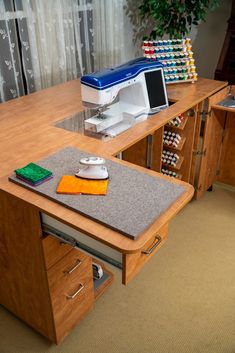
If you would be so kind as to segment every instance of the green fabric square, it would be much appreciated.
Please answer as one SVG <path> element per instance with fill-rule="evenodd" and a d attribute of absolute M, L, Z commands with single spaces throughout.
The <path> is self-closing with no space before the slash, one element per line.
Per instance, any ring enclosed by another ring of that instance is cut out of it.
<path fill-rule="evenodd" d="M 29 163 L 29 164 L 22 168 L 16 169 L 15 171 L 16 175 L 29 181 L 33 183 L 36 183 L 52 175 L 52 172 L 46 169 L 41 167 L 38 165 L 33 163 Z"/>

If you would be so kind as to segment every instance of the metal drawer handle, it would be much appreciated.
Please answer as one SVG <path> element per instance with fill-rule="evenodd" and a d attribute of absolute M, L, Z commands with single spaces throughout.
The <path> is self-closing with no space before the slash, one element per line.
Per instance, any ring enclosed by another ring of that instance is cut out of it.
<path fill-rule="evenodd" d="M 143 254 L 147 254 L 147 255 L 152 253 L 156 247 L 160 244 L 162 239 L 161 238 L 161 237 L 157 235 L 155 238 L 155 240 L 157 240 L 149 250 L 142 251 Z"/>
<path fill-rule="evenodd" d="M 74 294 L 70 295 L 66 295 L 66 298 L 69 299 L 73 299 L 86 287 L 81 283 L 79 283 L 79 288 Z"/>
<path fill-rule="evenodd" d="M 81 265 L 82 261 L 81 262 L 78 258 L 76 265 L 69 270 L 65 270 L 64 273 L 66 274 L 70 274 L 74 271 Z"/>

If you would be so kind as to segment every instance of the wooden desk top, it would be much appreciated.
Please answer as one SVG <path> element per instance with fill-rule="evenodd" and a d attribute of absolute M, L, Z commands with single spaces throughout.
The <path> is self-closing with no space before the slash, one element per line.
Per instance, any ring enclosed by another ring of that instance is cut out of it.
<path fill-rule="evenodd" d="M 6 176 L 11 175 L 13 170 L 33 161 L 41 159 L 66 146 L 72 146 L 112 159 L 114 155 L 132 145 L 167 123 L 170 119 L 187 110 L 214 93 L 226 86 L 225 82 L 203 79 L 199 79 L 197 83 L 191 84 L 172 85 L 168 89 L 169 100 L 178 101 L 172 106 L 130 129 L 110 141 L 105 142 L 94 139 L 72 132 L 61 129 L 54 126 L 55 122 L 63 119 L 83 110 L 81 102 L 80 85 L 79 79 L 43 90 L 30 95 L 22 97 L 0 104 L 0 155 L 1 169 L 0 176 L 4 176 L 0 179 L 0 188 L 28 202 L 48 214 L 108 245 L 123 252 L 134 252 L 142 248 L 146 242 L 190 200 L 193 194 L 193 186 L 177 180 L 171 181 L 177 184 L 183 184 L 186 191 L 175 204 L 160 217 L 136 241 L 131 240 L 110 229 L 96 223 L 59 205 L 8 181 Z M 116 162 L 127 165 L 138 170 L 143 170 L 148 173 L 156 176 L 155 172 L 133 165 L 124 161 L 120 161 L 115 158 Z"/>

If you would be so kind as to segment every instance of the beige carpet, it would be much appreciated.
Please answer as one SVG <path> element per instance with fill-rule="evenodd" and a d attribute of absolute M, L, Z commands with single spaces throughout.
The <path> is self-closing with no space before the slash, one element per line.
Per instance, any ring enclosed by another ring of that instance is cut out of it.
<path fill-rule="evenodd" d="M 97 303 L 94 309 L 73 331 L 60 346 L 52 344 L 5 310 L 0 306 L 0 353 L 145 353 L 205 353 L 235 353 L 235 192 L 216 187 L 213 192 L 209 192 L 199 201 L 193 201 L 179 214 L 171 224 L 169 240 L 144 268 L 138 276 L 126 287 L 121 284 L 121 273 L 114 268 L 115 282 Z"/>

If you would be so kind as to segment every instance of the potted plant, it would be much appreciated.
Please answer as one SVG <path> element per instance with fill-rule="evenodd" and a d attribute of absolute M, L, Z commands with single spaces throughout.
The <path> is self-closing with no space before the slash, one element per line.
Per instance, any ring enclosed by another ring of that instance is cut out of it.
<path fill-rule="evenodd" d="M 212 11 L 219 6 L 221 0 L 141 0 L 137 1 L 129 0 L 126 8 L 126 12 L 134 26 L 134 31 L 136 38 L 137 38 L 141 32 L 143 39 L 154 39 L 167 35 L 171 38 L 181 38 L 185 36 L 190 32 L 192 25 L 198 25 L 201 21 L 205 21 L 205 18 L 208 11 Z M 139 21 L 135 16 L 139 13 Z"/>

